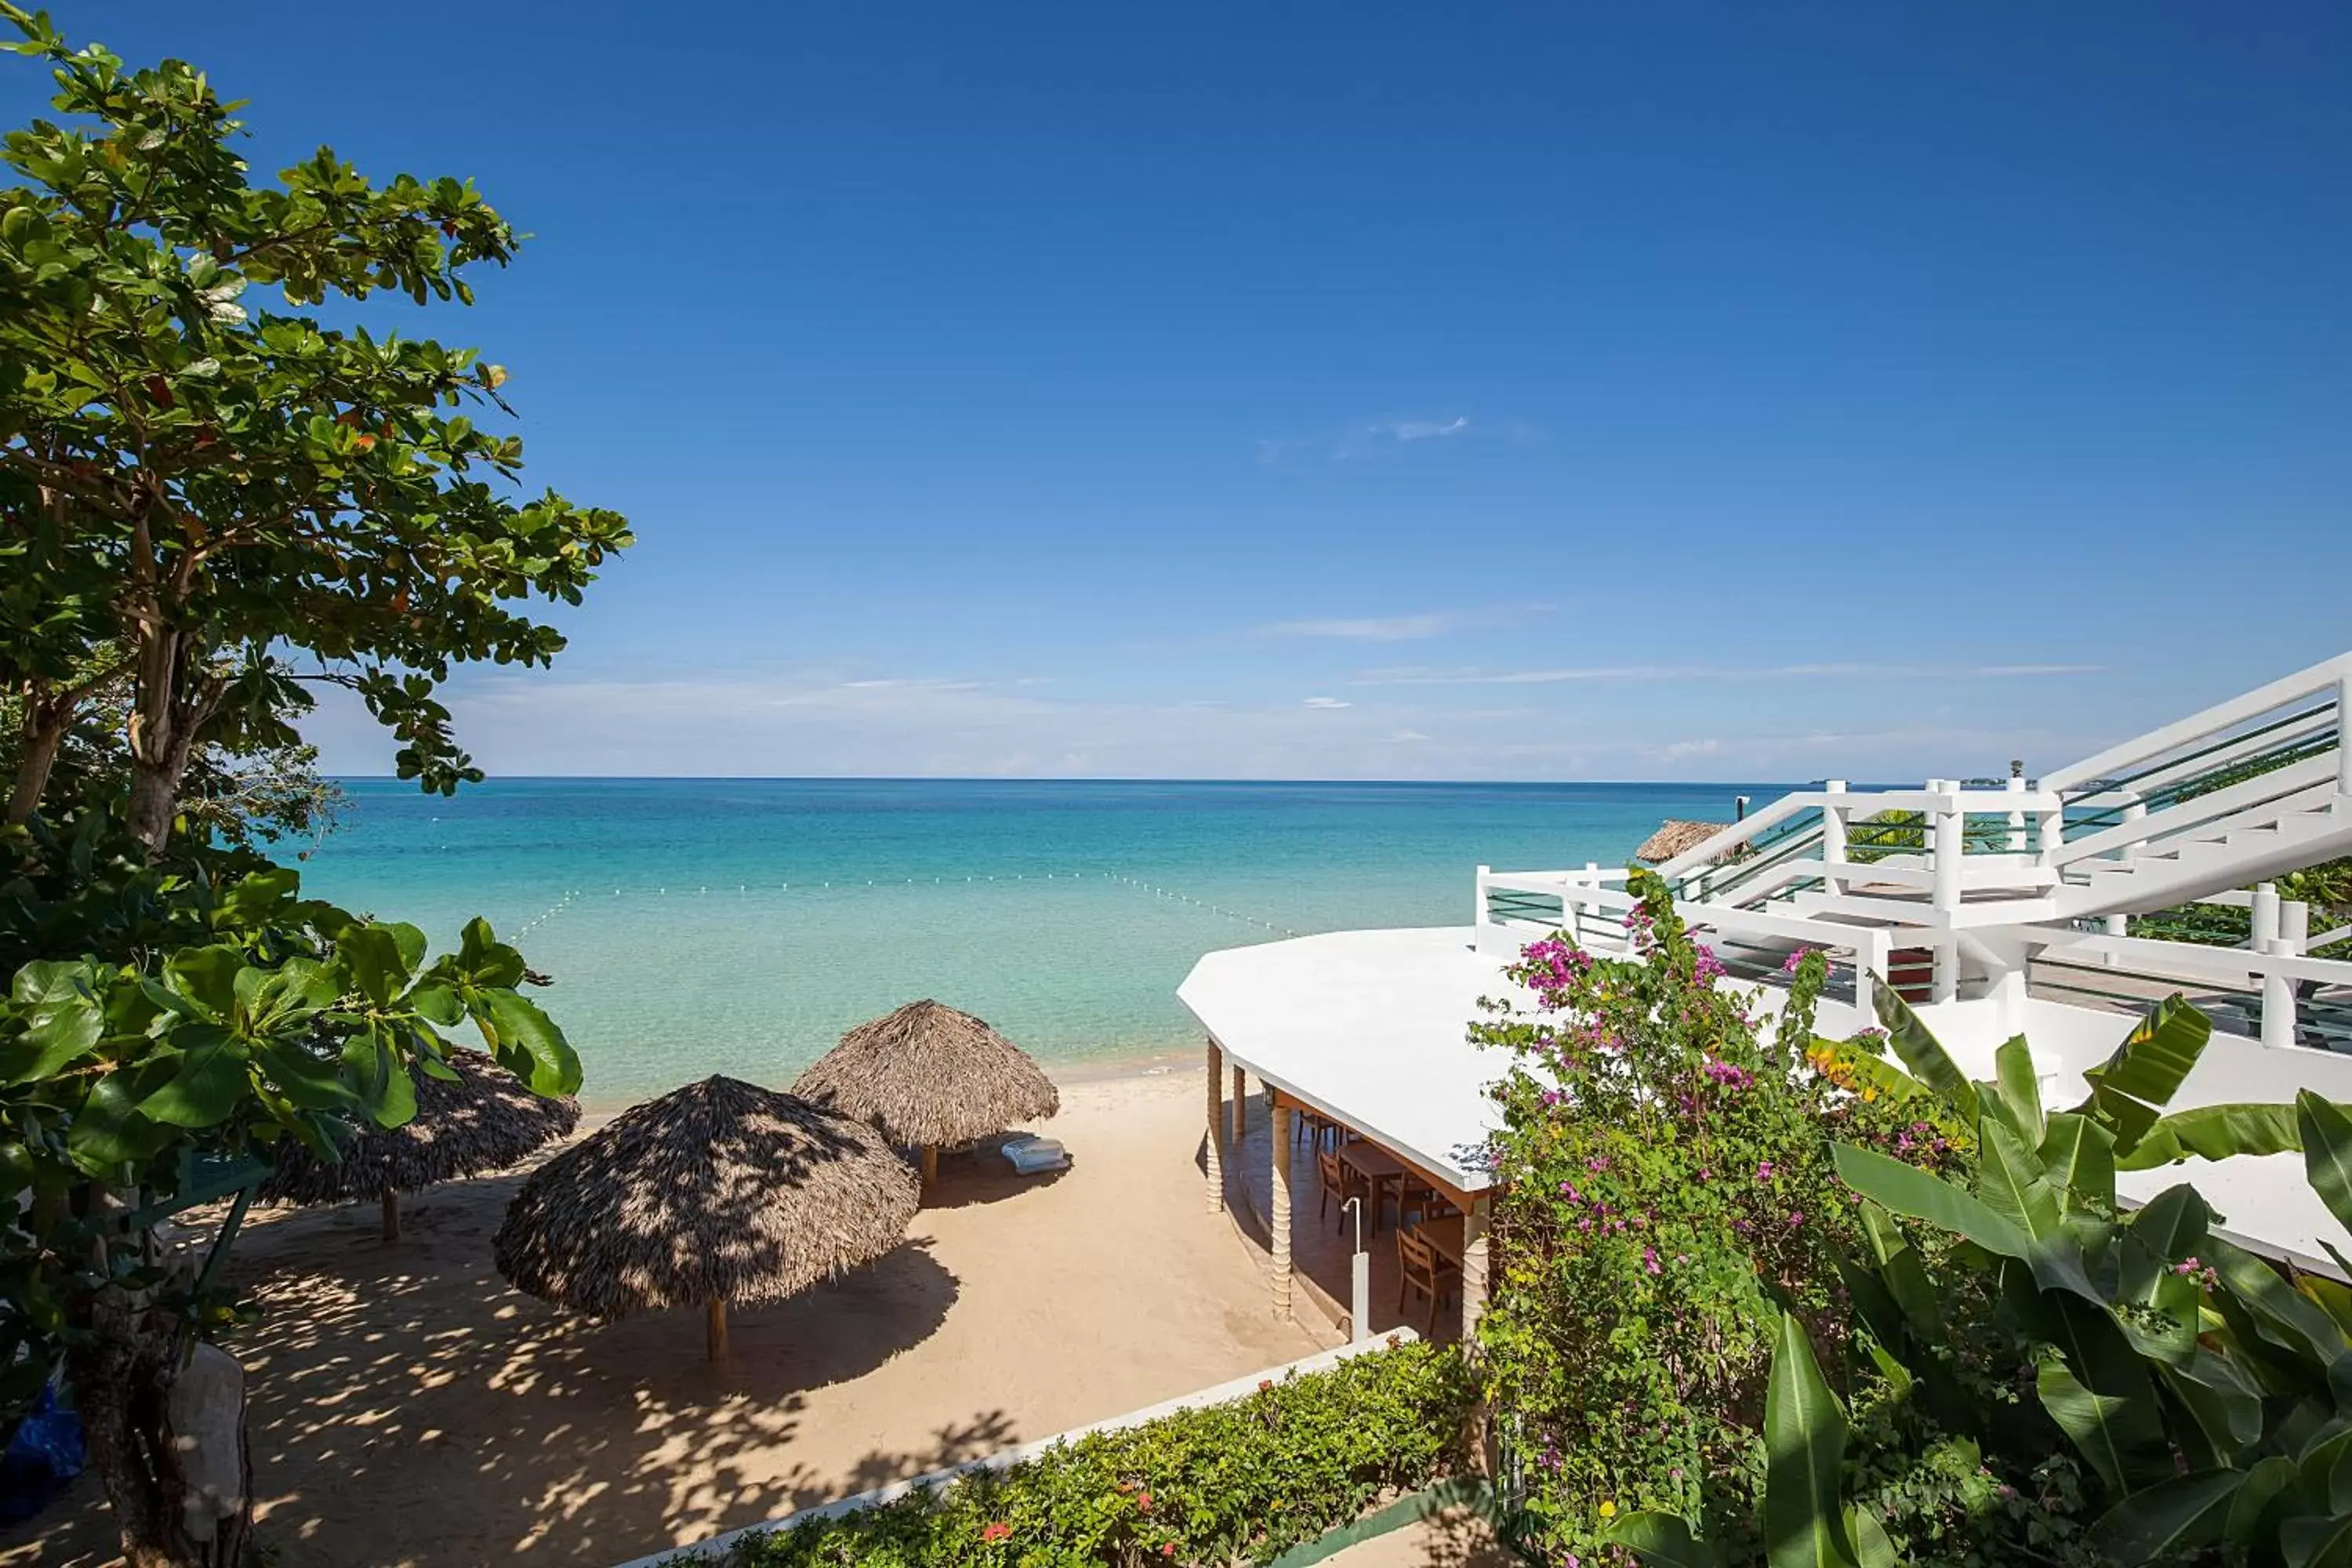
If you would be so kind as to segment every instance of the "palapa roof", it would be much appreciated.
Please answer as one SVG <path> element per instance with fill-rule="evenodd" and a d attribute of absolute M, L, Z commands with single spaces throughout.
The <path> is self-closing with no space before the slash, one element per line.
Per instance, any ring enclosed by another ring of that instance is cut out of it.
<path fill-rule="evenodd" d="M 1660 865 L 1687 852 L 1723 830 L 1727 825 L 1680 819 L 1667 819 L 1635 852 L 1635 858 L 1654 865 Z"/>
<path fill-rule="evenodd" d="M 810 1067 L 794 1085 L 795 1095 L 873 1122 L 900 1146 L 955 1145 L 1058 1111 L 1058 1089 L 1032 1058 L 978 1018 L 932 1000 L 922 999 L 847 1031 L 837 1047 Z"/>
<path fill-rule="evenodd" d="M 516 1287 L 587 1316 L 609 1318 L 719 1300 L 748 1308 L 780 1300 L 897 1247 L 919 1203 L 919 1179 L 872 1128 L 796 1098 L 720 1075 L 634 1107 L 532 1173 L 511 1203 L 493 1243 L 498 1268 Z"/>
<path fill-rule="evenodd" d="M 446 1056 L 457 1081 L 446 1081 L 415 1070 L 417 1112 L 406 1124 L 388 1130 L 365 1123 L 344 1147 L 339 1163 L 321 1161 L 289 1138 L 281 1143 L 275 1172 L 257 1187 L 261 1201 L 315 1205 L 376 1196 L 387 1188 L 411 1192 L 441 1182 L 486 1174 L 510 1167 L 573 1131 L 580 1113 L 575 1099 L 539 1096 L 484 1051 L 455 1047 Z"/>

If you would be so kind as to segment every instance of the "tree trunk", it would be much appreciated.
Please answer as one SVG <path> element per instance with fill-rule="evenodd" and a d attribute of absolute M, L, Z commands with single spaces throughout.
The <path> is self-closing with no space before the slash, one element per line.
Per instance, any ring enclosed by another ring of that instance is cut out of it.
<path fill-rule="evenodd" d="M 400 1238 L 401 1229 L 397 1190 L 388 1184 L 381 1190 L 382 1238 L 386 1241 L 395 1241 Z"/>
<path fill-rule="evenodd" d="M 72 721 L 76 704 L 70 697 L 26 695 L 21 726 L 18 762 L 5 819 L 8 825 L 18 825 L 27 821 L 38 807 L 53 765 Z"/>
<path fill-rule="evenodd" d="M 68 1370 L 89 1450 L 116 1519 L 123 1556 L 131 1568 L 249 1568 L 256 1561 L 250 1510 L 250 1458 L 244 1439 L 241 1376 L 218 1347 L 197 1346 L 196 1373 L 189 1374 L 187 1337 L 177 1321 L 110 1288 L 93 1310 L 92 1336 L 69 1354 Z"/>

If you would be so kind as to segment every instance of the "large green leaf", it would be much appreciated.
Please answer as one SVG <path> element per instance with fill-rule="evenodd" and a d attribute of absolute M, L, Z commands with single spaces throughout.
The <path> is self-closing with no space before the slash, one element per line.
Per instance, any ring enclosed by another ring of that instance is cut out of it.
<path fill-rule="evenodd" d="M 2101 1552 L 2120 1563 L 2140 1563 L 2160 1560 L 2219 1536 L 2231 1504 L 2247 1478 L 2244 1472 L 2229 1468 L 2175 1477 L 2126 1496 L 2096 1522 L 2089 1538 Z"/>
<path fill-rule="evenodd" d="M 2277 1519 L 2297 1479 L 2294 1461 L 2282 1455 L 2272 1455 L 2258 1461 L 2248 1470 L 2229 1508 L 2222 1527 L 2222 1540 L 2242 1550 L 2271 1540 L 2275 1532 Z"/>
<path fill-rule="evenodd" d="M 1633 1552 L 1641 1561 L 1656 1568 L 1722 1568 L 1723 1555 L 1716 1544 L 1696 1540 L 1685 1520 L 1655 1510 L 1625 1514 L 1613 1522 L 1607 1532 L 1610 1541 Z"/>
<path fill-rule="evenodd" d="M 100 1079 L 76 1111 L 67 1135 L 68 1156 L 86 1173 L 102 1179 L 111 1178 L 121 1164 L 145 1160 L 181 1135 L 141 1114 L 137 1101 L 143 1096 L 139 1074 L 117 1072 Z"/>
<path fill-rule="evenodd" d="M 2010 1127 L 2029 1148 L 2039 1143 L 2044 1135 L 2043 1112 L 2034 1066 L 2027 1042 L 2021 1035 L 2007 1040 L 1996 1052 L 1995 1101 L 1999 1104 Z"/>
<path fill-rule="evenodd" d="M 1882 1025 L 1888 1030 L 1889 1044 L 1906 1068 L 1952 1107 L 1966 1121 L 1974 1124 L 1979 1113 L 1977 1089 L 1893 986 L 1882 982 L 1872 986 L 1873 1004 Z"/>
<path fill-rule="evenodd" d="M 2343 1568 L 2352 1562 L 2352 1516 L 2296 1517 L 2286 1518 L 2280 1525 L 2279 1536 L 2284 1562 L 2292 1568 Z"/>
<path fill-rule="evenodd" d="M 2208 1237 L 2203 1259 L 2215 1268 L 2231 1301 L 2249 1312 L 2262 1339 L 2298 1356 L 2307 1357 L 2321 1372 L 2347 1349 L 2347 1337 L 2321 1308 L 2297 1292 L 2263 1259 L 2218 1237 Z"/>
<path fill-rule="evenodd" d="M 381 1127 L 400 1127 L 415 1116 L 416 1103 L 413 1080 L 389 1039 L 377 1030 L 365 1030 L 347 1040 L 342 1052 L 343 1079 L 354 1094 L 362 1110 Z"/>
<path fill-rule="evenodd" d="M 1767 1389 L 1765 1425 L 1767 1475 L 1760 1511 L 1769 1568 L 1859 1568 L 1857 1553 L 1846 1532 L 1842 1490 L 1846 1434 L 1845 1417 L 1822 1373 L 1803 1326 L 1792 1312 L 1781 1316 Z"/>
<path fill-rule="evenodd" d="M 2170 1468 L 2161 1410 L 2145 1362 L 2107 1308 L 2063 1292 L 2045 1296 L 2051 1310 L 2044 1329 L 2064 1359 L 2042 1364 L 2037 1381 L 2043 1405 L 2110 1487 L 2124 1492 L 2161 1479 Z"/>
<path fill-rule="evenodd" d="M 2168 1104 L 2200 1058 L 2210 1037 L 2210 1020 L 2177 992 L 2150 1008 L 2097 1074 L 2100 1083 L 2158 1109 Z"/>
<path fill-rule="evenodd" d="M 2039 1162 L 2004 1121 L 1989 1116 L 1982 1124 L 1978 1188 L 1980 1197 L 1990 1208 L 2036 1239 L 2049 1239 L 2063 1233 L 2063 1205 L 2060 1193 L 2043 1178 Z"/>
<path fill-rule="evenodd" d="M 2200 1345 L 2183 1363 L 2158 1367 L 2158 1375 L 2190 1415 L 2211 1445 L 2221 1456 L 2231 1456 L 2261 1437 L 2263 1426 L 2262 1392 L 2227 1359 Z"/>
<path fill-rule="evenodd" d="M 353 1110 L 362 1109 L 356 1094 L 333 1063 L 320 1058 L 294 1042 L 265 1041 L 256 1045 L 253 1059 L 279 1094 L 298 1108 L 312 1110 Z"/>
<path fill-rule="evenodd" d="M 2124 1300 L 2143 1303 L 2152 1300 L 2159 1282 L 2175 1265 L 2195 1255 L 2209 1231 L 2210 1210 L 2195 1188 L 2183 1183 L 2164 1191 L 2131 1215 L 2122 1253 L 2119 1291 Z"/>
<path fill-rule="evenodd" d="M 487 1019 L 478 1011 L 477 1020 L 492 1042 L 498 1058 L 541 1096 L 572 1094 L 580 1086 L 583 1076 L 581 1063 L 558 1026 L 530 1000 L 513 992 L 493 992 L 488 998 Z"/>
<path fill-rule="evenodd" d="M 379 1009 L 388 1007 L 408 983 L 409 970 L 394 931 L 383 926 L 361 925 L 343 932 L 336 943 L 336 955 L 353 989 L 371 1005 Z"/>
<path fill-rule="evenodd" d="M 2030 1261 L 2034 1252 L 2033 1238 L 2020 1224 L 1956 1184 L 1873 1150 L 1842 1142 L 1833 1145 L 1833 1157 L 1840 1177 L 1856 1192 L 1897 1215 L 1924 1221 L 1956 1233 L 1997 1255 Z"/>
<path fill-rule="evenodd" d="M 2339 1224 L 2352 1230 L 2352 1117 L 2309 1089 L 2299 1091 L 2294 1109 L 2309 1183 Z"/>
<path fill-rule="evenodd" d="M 2115 1203 L 2115 1163 L 2112 1133 L 2088 1118 L 2070 1113 L 2057 1113 L 2047 1118 L 2045 1134 L 2036 1153 L 2050 1185 L 2058 1192 L 2068 1209 L 2090 1208 L 2101 1212 L 2111 1211 Z"/>
<path fill-rule="evenodd" d="M 2129 1152 L 2117 1160 L 2118 1169 L 2130 1170 L 2150 1169 L 2194 1157 L 2218 1161 L 2243 1154 L 2264 1154 L 2292 1151 L 2304 1146 L 2292 1105 L 2231 1103 L 2195 1108 L 2158 1118 L 2147 1123 Z"/>
<path fill-rule="evenodd" d="M 23 1032 L 0 1042 L 0 1088 L 47 1079 L 96 1048 L 105 1031 L 105 1011 L 98 991 L 99 977 L 94 964 L 59 961 L 28 963 L 19 970 L 12 984 L 12 1000 L 25 1017 Z"/>
<path fill-rule="evenodd" d="M 194 1129 L 212 1127 L 231 1118 L 250 1089 L 245 1046 L 219 1026 L 188 1025 L 171 1032 L 170 1039 L 177 1049 L 177 1069 L 172 1078 L 140 1102 L 140 1112 L 153 1121 L 173 1126 Z"/>
<path fill-rule="evenodd" d="M 2106 1062 L 2084 1073 L 2093 1095 L 2075 1110 L 2105 1119 L 2116 1132 L 2118 1157 L 2128 1155 L 2194 1067 L 2210 1037 L 2210 1020 L 2177 993 L 2151 1007 Z"/>
<path fill-rule="evenodd" d="M 177 950 L 165 962 L 164 967 L 172 991 L 196 1006 L 213 1022 L 227 1023 L 236 1009 L 238 975 L 247 967 L 242 952 L 232 945 L 219 944 Z"/>
<path fill-rule="evenodd" d="M 1876 1517 L 1864 1508 L 1850 1507 L 1847 1511 L 1847 1526 L 1854 1545 L 1861 1568 L 1900 1568 L 1900 1563 L 1895 1548 Z"/>
<path fill-rule="evenodd" d="M 274 867 L 247 876 L 224 888 L 212 913 L 213 925 L 219 930 L 249 930 L 264 924 L 273 914 L 279 912 L 299 889 L 299 872 L 288 868 Z"/>
<path fill-rule="evenodd" d="M 459 951 L 456 956 L 457 968 L 471 984 L 481 987 L 509 989 L 523 983 L 526 971 L 521 956 L 514 949 L 497 941 L 488 921 L 477 916 L 463 928 Z"/>

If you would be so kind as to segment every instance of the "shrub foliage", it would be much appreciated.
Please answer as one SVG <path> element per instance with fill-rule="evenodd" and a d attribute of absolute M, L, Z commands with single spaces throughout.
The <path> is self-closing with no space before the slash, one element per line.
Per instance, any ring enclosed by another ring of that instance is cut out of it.
<path fill-rule="evenodd" d="M 1350 1521 L 1385 1497 L 1423 1489 L 1461 1465 L 1471 1384 L 1456 1350 L 1408 1341 L 1318 1372 L 1268 1382 L 1242 1400 L 1181 1411 L 1126 1430 L 1088 1436 L 999 1472 L 982 1472 L 879 1506 L 747 1539 L 730 1558 L 730 1568 L 996 1568 L 1102 1564 L 1263 1563 Z"/>

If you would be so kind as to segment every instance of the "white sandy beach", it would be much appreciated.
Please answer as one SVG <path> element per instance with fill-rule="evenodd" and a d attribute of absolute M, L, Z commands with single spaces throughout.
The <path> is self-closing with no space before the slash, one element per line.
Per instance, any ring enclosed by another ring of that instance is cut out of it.
<path fill-rule="evenodd" d="M 263 1536 L 286 1568 L 537 1562 L 604 1565 L 1146 1405 L 1308 1353 L 1318 1346 L 1298 1326 L 1272 1317 L 1261 1269 L 1225 1217 L 1205 1208 L 1196 1161 L 1202 1122 L 1198 1069 L 1086 1080 L 1066 1084 L 1063 1112 L 1046 1126 L 1073 1151 L 1076 1168 L 1054 1180 L 1022 1183 L 974 1160 L 950 1160 L 904 1247 L 873 1267 L 779 1308 L 734 1315 L 730 1364 L 706 1363 L 700 1314 L 688 1310 L 603 1326 L 573 1321 L 509 1288 L 493 1268 L 489 1243 L 515 1176 L 435 1188 L 408 1201 L 401 1242 L 381 1242 L 375 1205 L 260 1214 L 237 1246 L 236 1271 L 262 1306 L 263 1322 L 231 1346 L 251 1370 L 251 1435 Z M 43 1518 L 0 1539 L 0 1564 L 98 1564 L 114 1560 L 110 1521 L 89 1476 Z"/>

